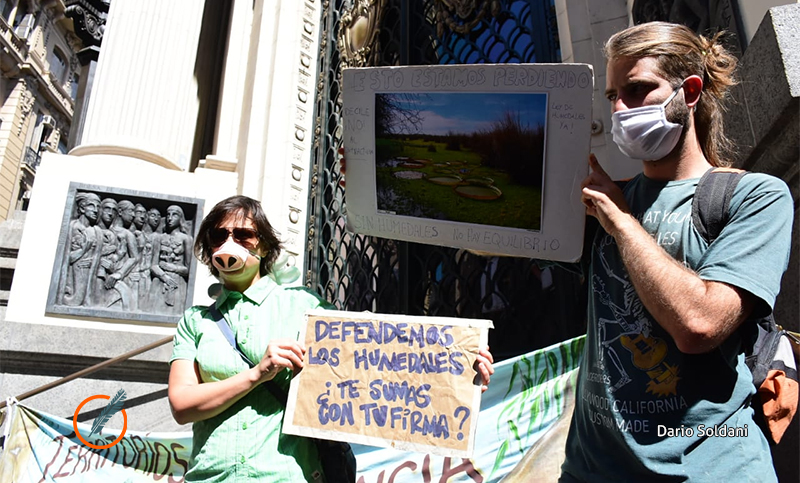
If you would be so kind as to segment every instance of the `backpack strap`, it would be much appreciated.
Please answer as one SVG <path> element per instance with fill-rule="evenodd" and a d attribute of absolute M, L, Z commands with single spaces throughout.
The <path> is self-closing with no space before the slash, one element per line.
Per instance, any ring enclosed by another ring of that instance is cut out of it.
<path fill-rule="evenodd" d="M 315 438 L 311 438 L 317 449 L 325 476 L 323 480 L 319 471 L 312 472 L 312 482 L 325 481 L 333 483 L 355 483 L 357 474 L 357 462 L 349 443 Z M 210 314 L 215 320 L 216 324 L 230 345 L 250 367 L 256 366 L 241 350 L 236 343 L 235 336 L 215 304 L 211 304 L 208 308 Z M 285 409 L 287 404 L 288 395 L 273 379 L 260 384 L 269 391 L 272 395 Z"/>
<path fill-rule="evenodd" d="M 692 203 L 692 218 L 694 226 L 703 238 L 710 244 L 717 238 L 729 220 L 729 207 L 732 196 L 739 181 L 748 172 L 740 169 L 718 167 L 710 169 L 702 176 L 697 186 Z"/>
<path fill-rule="evenodd" d="M 789 341 L 793 336 L 776 324 L 773 314 L 764 317 L 752 319 L 738 328 L 744 349 L 745 362 L 751 373 L 756 392 L 750 403 L 756 414 L 755 421 L 772 445 L 779 442 L 797 410 L 797 366 L 794 359 L 793 347 Z M 729 220 L 729 207 L 731 199 L 738 183 L 747 171 L 728 168 L 711 168 L 703 175 L 698 183 L 692 203 L 692 221 L 699 234 L 710 244 L 715 241 Z"/>
<path fill-rule="evenodd" d="M 236 342 L 235 337 L 231 329 L 228 325 L 223 316 L 214 303 L 208 307 L 209 312 L 215 320 L 216 324 L 228 342 L 231 346 L 248 366 L 252 368 L 256 365 L 243 353 Z M 270 380 L 262 384 L 270 391 L 275 398 L 285 406 L 287 402 L 288 396 L 275 382 Z"/>
<path fill-rule="evenodd" d="M 228 325 L 222 314 L 216 306 L 213 304 L 208 307 L 209 312 L 215 320 L 217 326 L 227 341 L 249 367 L 254 367 L 255 365 L 239 348 L 234 335 L 231 329 Z"/>

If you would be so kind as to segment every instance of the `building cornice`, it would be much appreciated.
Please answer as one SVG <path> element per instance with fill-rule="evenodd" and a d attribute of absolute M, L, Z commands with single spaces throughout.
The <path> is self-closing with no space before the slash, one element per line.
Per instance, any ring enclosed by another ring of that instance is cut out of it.
<path fill-rule="evenodd" d="M 20 64 L 24 63 L 28 56 L 29 49 L 26 41 L 20 38 L 8 24 L 4 18 L 0 17 L 0 42 L 4 50 L 3 54 L 10 55 L 13 59 L 13 63 L 17 65 L 17 68 Z"/>
<path fill-rule="evenodd" d="M 71 119 L 73 115 L 74 107 L 74 103 L 66 91 L 57 82 L 53 82 L 52 76 L 48 73 L 45 74 L 37 63 L 25 62 L 20 65 L 20 76 L 28 76 L 37 82 L 39 96 L 43 96 L 56 108 Z"/>
<path fill-rule="evenodd" d="M 100 46 L 105 28 L 109 7 L 109 3 L 101 0 L 66 0 L 65 4 L 66 6 L 65 15 L 73 21 L 75 34 L 82 40 L 85 46 Z"/>

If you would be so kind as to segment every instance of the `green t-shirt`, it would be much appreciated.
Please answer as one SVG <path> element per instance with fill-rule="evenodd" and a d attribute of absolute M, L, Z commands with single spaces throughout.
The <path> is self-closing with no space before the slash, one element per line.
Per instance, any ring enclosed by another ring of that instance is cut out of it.
<path fill-rule="evenodd" d="M 591 291 L 588 313 L 587 342 L 578 380 L 575 411 L 569 434 L 562 479 L 597 482 L 644 481 L 776 481 L 767 440 L 755 424 L 748 400 L 755 393 L 751 374 L 745 364 L 738 332 L 708 354 L 692 355 L 680 352 L 667 332 L 653 318 L 641 302 L 630 281 L 614 239 L 599 228 L 591 248 L 588 281 Z M 625 186 L 624 193 L 632 212 L 647 232 L 674 258 L 693 270 L 703 279 L 727 283 L 752 293 L 759 301 L 756 311 L 769 312 L 780 289 L 780 279 L 788 264 L 794 203 L 784 182 L 766 175 L 750 173 L 742 178 L 730 203 L 731 218 L 716 241 L 709 246 L 692 226 L 691 203 L 698 179 L 658 182 L 639 175 Z"/>
<path fill-rule="evenodd" d="M 264 387 L 260 385 L 219 415 L 193 424 L 193 447 L 186 482 L 223 482 L 258 481 L 281 482 L 313 481 L 313 473 L 321 470 L 315 445 L 311 439 L 281 434 L 284 406 Z M 272 279 L 264 277 L 242 294 L 223 290 L 216 303 L 235 335 L 240 349 L 254 362 L 261 360 L 269 342 L 279 338 L 297 339 L 304 320 L 303 314 L 308 309 L 333 307 L 313 293 L 301 288 L 286 288 L 275 283 Z M 206 307 L 196 306 L 186 311 L 178 326 L 171 360 L 184 359 L 197 361 L 202 382 L 220 381 L 235 375 L 248 367 L 225 339 Z M 273 379 L 288 392 L 289 374 L 288 369 Z"/>

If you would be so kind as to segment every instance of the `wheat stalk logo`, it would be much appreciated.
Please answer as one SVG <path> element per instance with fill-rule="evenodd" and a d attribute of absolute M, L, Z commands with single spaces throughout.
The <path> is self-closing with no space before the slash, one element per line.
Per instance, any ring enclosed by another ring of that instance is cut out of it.
<path fill-rule="evenodd" d="M 112 416 L 121 410 L 126 398 L 126 394 L 124 389 L 120 389 L 101 412 L 94 421 L 89 436 L 92 436 L 93 434 L 102 432 L 105 425 Z"/>

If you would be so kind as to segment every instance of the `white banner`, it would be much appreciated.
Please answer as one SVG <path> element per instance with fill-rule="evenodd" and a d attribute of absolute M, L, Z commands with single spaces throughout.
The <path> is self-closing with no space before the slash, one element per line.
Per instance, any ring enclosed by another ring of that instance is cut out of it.
<path fill-rule="evenodd" d="M 476 439 L 477 443 L 472 459 L 446 457 L 359 445 L 354 445 L 358 466 L 358 483 L 507 482 L 530 481 L 535 474 L 536 481 L 555 481 L 560 472 L 566 434 L 573 405 L 577 369 L 584 343 L 584 336 L 498 363 L 488 391 L 482 395 Z M 191 433 L 155 433 L 126 431 L 116 444 L 100 450 L 86 445 L 104 447 L 118 439 L 121 431 L 103 430 L 102 435 L 87 439 L 91 426 L 42 413 L 18 403 L 6 410 L 6 434 L 0 465 L 0 481 L 17 483 L 70 482 L 182 482 L 191 453 Z"/>

